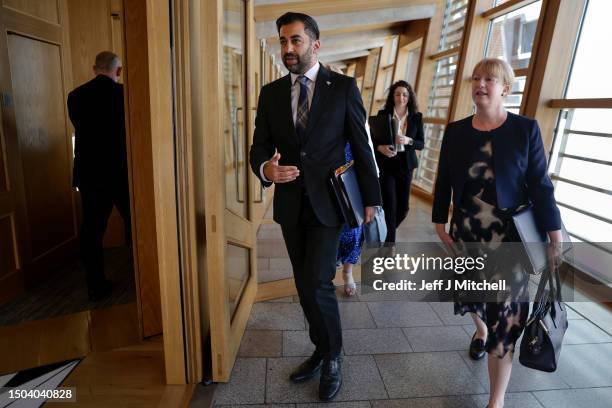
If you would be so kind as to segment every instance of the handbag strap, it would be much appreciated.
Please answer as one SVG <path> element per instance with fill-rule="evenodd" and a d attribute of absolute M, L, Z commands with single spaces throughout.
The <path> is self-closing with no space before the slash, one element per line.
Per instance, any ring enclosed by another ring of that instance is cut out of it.
<path fill-rule="evenodd" d="M 553 318 L 553 322 L 556 314 L 556 309 L 553 305 L 553 303 L 562 303 L 560 275 L 557 267 L 551 267 L 553 268 L 548 268 L 542 273 L 540 282 L 534 300 L 534 309 L 531 316 L 544 316 L 549 310 Z"/>

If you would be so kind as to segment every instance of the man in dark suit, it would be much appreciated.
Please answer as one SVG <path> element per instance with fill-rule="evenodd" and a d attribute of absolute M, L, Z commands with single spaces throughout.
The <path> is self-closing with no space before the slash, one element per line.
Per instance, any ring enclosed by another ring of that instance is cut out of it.
<path fill-rule="evenodd" d="M 80 237 L 82 262 L 85 269 L 90 300 L 99 300 L 108 296 L 112 290 L 111 283 L 105 278 L 103 256 L 103 239 L 109 217 L 114 205 L 118 209 L 124 221 L 126 232 L 126 238 L 129 242 L 131 229 L 125 127 L 123 87 L 118 81 L 122 68 L 120 57 L 111 52 L 105 51 L 97 54 L 93 70 L 96 77 L 72 91 L 68 96 L 68 107 L 69 115 L 75 129 L 75 150 L 73 180 L 73 186 L 79 189 L 82 203 L 83 217 Z"/>
<path fill-rule="evenodd" d="M 286 13 L 277 20 L 283 62 L 290 74 L 263 87 L 259 99 L 253 144 L 249 153 L 252 169 L 266 187 L 275 182 L 274 220 L 280 224 L 292 265 L 300 302 L 309 324 L 309 335 L 316 348 L 314 354 L 297 368 L 290 377 L 293 382 L 301 382 L 314 376 L 322 368 L 318 397 L 323 400 L 333 399 L 341 387 L 340 355 L 342 344 L 340 318 L 333 279 L 336 271 L 336 255 L 341 227 L 344 222 L 339 213 L 328 181 L 334 170 L 344 164 L 345 143 L 350 142 L 365 208 L 366 223 L 373 218 L 374 206 L 380 205 L 380 191 L 374 162 L 365 127 L 366 113 L 354 79 L 328 70 L 318 62 L 317 54 L 320 46 L 318 28 L 314 19 L 302 13 Z"/>

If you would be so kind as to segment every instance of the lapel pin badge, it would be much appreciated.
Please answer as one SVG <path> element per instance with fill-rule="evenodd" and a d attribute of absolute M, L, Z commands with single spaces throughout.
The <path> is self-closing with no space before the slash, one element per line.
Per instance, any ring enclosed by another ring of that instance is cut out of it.
<path fill-rule="evenodd" d="M 331 82 L 330 81 L 326 81 L 326 82 L 327 85 L 331 85 Z"/>

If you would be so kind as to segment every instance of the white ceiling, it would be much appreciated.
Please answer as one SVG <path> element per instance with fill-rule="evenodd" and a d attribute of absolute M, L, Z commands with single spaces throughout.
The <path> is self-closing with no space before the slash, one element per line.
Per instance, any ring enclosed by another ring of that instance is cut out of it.
<path fill-rule="evenodd" d="M 435 9 L 435 5 L 421 5 L 419 6 L 410 6 L 380 9 L 374 11 L 373 10 L 334 14 L 328 14 L 315 17 L 320 31 L 336 30 L 340 29 L 384 23 L 392 23 L 405 22 L 417 19 L 430 18 L 433 14 Z M 258 38 L 267 38 L 277 36 L 277 29 L 274 20 L 256 22 L 256 34 Z"/>
<path fill-rule="evenodd" d="M 366 55 L 370 49 L 382 46 L 385 38 L 394 33 L 392 29 L 365 29 L 361 31 L 331 35 L 325 35 L 325 31 L 349 29 L 354 29 L 361 26 L 369 26 L 385 24 L 391 25 L 405 23 L 411 20 L 429 18 L 434 15 L 435 5 L 407 5 L 402 7 L 384 8 L 373 10 L 330 14 L 314 16 L 321 32 L 320 60 L 325 63 L 338 62 L 348 59 Z M 280 51 L 278 41 L 274 38 L 278 37 L 275 20 L 256 22 L 256 34 L 258 39 L 275 39 L 268 41 L 269 50 L 280 60 Z M 255 0 L 255 6 L 297 2 L 302 0 Z"/>

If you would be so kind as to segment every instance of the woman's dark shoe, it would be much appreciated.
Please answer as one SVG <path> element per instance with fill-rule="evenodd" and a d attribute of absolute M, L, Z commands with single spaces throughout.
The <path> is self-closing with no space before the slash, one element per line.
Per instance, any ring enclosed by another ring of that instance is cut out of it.
<path fill-rule="evenodd" d="M 323 363 L 322 371 L 319 388 L 319 399 L 323 401 L 330 401 L 336 396 L 342 385 L 341 362 L 341 358 L 339 357 L 333 359 L 325 359 Z"/>
<path fill-rule="evenodd" d="M 485 342 L 481 339 L 476 339 L 475 337 L 476 335 L 476 331 L 472 337 L 472 338 L 469 349 L 469 353 L 470 357 L 474 360 L 479 360 L 483 358 L 485 354 Z"/>
<path fill-rule="evenodd" d="M 323 363 L 323 357 L 315 352 L 314 354 L 298 366 L 290 375 L 290 380 L 295 383 L 299 383 L 307 380 L 315 376 L 320 369 Z"/>

